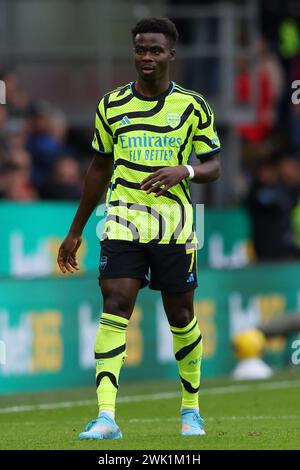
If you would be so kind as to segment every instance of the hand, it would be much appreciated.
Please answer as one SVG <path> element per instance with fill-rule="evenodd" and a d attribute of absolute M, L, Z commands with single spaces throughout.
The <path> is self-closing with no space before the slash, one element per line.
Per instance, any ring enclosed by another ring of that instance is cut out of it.
<path fill-rule="evenodd" d="M 77 259 L 76 257 L 76 253 L 82 242 L 82 236 L 73 236 L 69 233 L 68 235 L 60 246 L 57 259 L 58 264 L 60 269 L 64 274 L 68 272 L 73 274 L 75 272 L 79 270 Z"/>
<path fill-rule="evenodd" d="M 189 175 L 188 169 L 184 165 L 179 165 L 175 167 L 165 167 L 161 169 L 154 172 L 146 178 L 141 182 L 141 189 L 146 191 L 148 195 L 151 191 L 156 193 L 155 197 L 162 195 L 169 189 L 175 185 L 179 183 Z"/>

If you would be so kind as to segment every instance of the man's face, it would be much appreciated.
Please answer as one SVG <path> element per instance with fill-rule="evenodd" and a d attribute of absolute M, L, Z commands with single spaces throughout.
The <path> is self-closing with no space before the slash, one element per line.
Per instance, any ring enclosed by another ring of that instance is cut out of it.
<path fill-rule="evenodd" d="M 134 39 L 134 58 L 136 67 L 138 74 L 143 80 L 150 81 L 161 79 L 169 72 L 169 63 L 175 59 L 175 50 L 171 48 L 168 38 L 163 33 L 145 33 L 143 34 L 137 34 Z"/>

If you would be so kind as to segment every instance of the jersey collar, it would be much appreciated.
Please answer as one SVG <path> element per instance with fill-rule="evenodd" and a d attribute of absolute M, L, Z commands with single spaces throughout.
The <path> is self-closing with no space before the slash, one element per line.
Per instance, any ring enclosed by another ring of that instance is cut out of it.
<path fill-rule="evenodd" d="M 150 97 L 145 96 L 136 91 L 134 84 L 134 82 L 130 82 L 131 92 L 133 95 L 134 96 L 141 100 L 146 101 L 157 101 L 164 98 L 172 93 L 175 85 L 176 84 L 172 81 L 170 81 L 170 84 L 167 90 L 161 94 L 156 96 Z"/>

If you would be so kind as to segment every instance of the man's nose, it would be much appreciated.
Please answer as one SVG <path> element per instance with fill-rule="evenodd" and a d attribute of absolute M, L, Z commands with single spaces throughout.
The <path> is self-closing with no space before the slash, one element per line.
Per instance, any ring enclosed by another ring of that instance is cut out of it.
<path fill-rule="evenodd" d="M 143 55 L 143 60 L 145 60 L 152 61 L 153 59 L 152 60 L 152 55 L 150 51 L 145 51 Z"/>

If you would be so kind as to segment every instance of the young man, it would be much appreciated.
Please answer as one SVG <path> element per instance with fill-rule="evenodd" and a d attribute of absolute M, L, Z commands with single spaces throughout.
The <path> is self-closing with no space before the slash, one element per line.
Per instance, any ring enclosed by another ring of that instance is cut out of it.
<path fill-rule="evenodd" d="M 196 243 L 193 227 L 193 215 L 188 182 L 205 183 L 213 181 L 219 177 L 219 161 L 217 156 L 220 146 L 211 109 L 200 94 L 182 88 L 170 80 L 170 64 L 175 58 L 174 46 L 178 36 L 175 25 L 167 18 L 149 18 L 140 21 L 132 31 L 137 80 L 106 94 L 101 100 L 97 110 L 93 148 L 98 152 L 87 173 L 82 198 L 70 230 L 59 251 L 58 263 L 63 273 L 78 270 L 76 253 L 81 243 L 81 235 L 86 222 L 99 201 L 102 192 L 110 178 L 112 160 L 114 169 L 107 197 L 107 218 L 101 243 L 100 282 L 103 299 L 103 310 L 95 343 L 96 377 L 99 417 L 89 423 L 85 431 L 80 434 L 80 439 L 117 439 L 123 436 L 115 421 L 115 404 L 120 370 L 125 358 L 126 346 L 126 329 L 131 316 L 139 289 L 149 281 L 146 277 L 150 267 L 150 288 L 161 291 L 163 303 L 173 336 L 174 352 L 178 365 L 182 388 L 181 435 L 205 435 L 199 411 L 198 397 L 202 351 L 202 338 L 193 308 L 194 290 L 197 286 L 195 257 Z M 193 148 L 201 163 L 193 167 L 187 164 Z"/>

